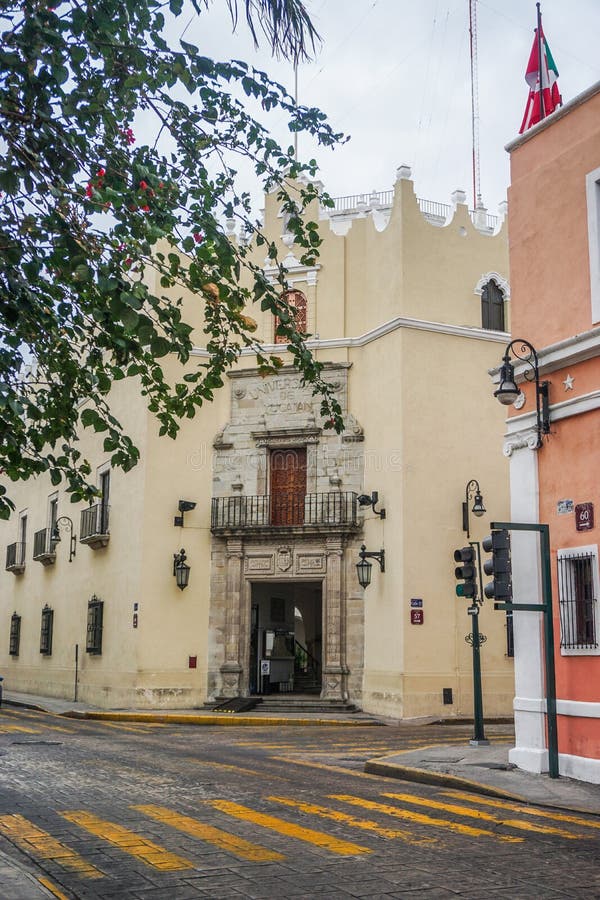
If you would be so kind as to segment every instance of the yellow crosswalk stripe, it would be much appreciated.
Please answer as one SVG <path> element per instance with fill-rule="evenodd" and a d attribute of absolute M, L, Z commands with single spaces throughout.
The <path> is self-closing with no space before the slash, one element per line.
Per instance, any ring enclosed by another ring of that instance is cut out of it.
<path fill-rule="evenodd" d="M 26 852 L 41 860 L 52 860 L 63 868 L 76 873 L 83 878 L 97 879 L 103 877 L 103 873 L 87 862 L 76 852 L 64 844 L 60 842 L 19 814 L 0 816 L 0 832 L 12 842 Z"/>
<path fill-rule="evenodd" d="M 510 843 L 523 842 L 524 838 L 499 835 L 488 830 L 425 815 L 387 804 L 380 803 L 349 795 L 329 795 L 330 799 L 334 799 L 367 809 L 379 812 L 419 824 L 444 828 L 457 833 L 474 837 L 493 837 L 501 841 Z"/>
<path fill-rule="evenodd" d="M 420 838 L 410 831 L 386 828 L 370 820 L 357 818 L 349 814 L 334 810 L 330 808 L 282 797 L 270 796 L 269 801 L 281 804 L 308 814 L 314 815 L 367 831 L 389 839 L 400 839 L 408 843 L 417 845 L 438 843 L 437 839 L 429 837 Z"/>
<path fill-rule="evenodd" d="M 267 849 L 210 825 L 201 822 L 191 817 L 183 815 L 164 807 L 149 805 L 138 805 L 131 807 L 153 819 L 234 854 L 244 859 L 254 861 L 268 861 L 281 860 L 285 858 L 283 854 Z"/>
<path fill-rule="evenodd" d="M 278 756 L 274 755 L 269 758 L 273 760 L 290 764 L 323 770 L 329 772 L 333 772 L 369 780 L 377 781 L 381 783 L 382 777 L 378 775 L 374 775 L 360 771 L 340 766 L 330 765 L 313 761 L 304 760 L 288 756 Z"/>
<path fill-rule="evenodd" d="M 6 725 L 0 728 L 0 733 L 17 733 L 36 734 L 40 733 L 39 729 L 34 729 L 23 726 L 11 725 Z"/>
<path fill-rule="evenodd" d="M 442 791 L 443 796 L 448 796 L 457 799 L 468 800 L 474 803 L 505 809 L 531 816 L 546 818 L 566 823 L 580 825 L 589 828 L 596 829 L 600 829 L 600 819 L 594 820 L 569 814 L 556 812 L 552 812 L 531 807 L 516 803 L 498 800 L 455 790 Z"/>
<path fill-rule="evenodd" d="M 340 855 L 356 855 L 370 853 L 370 849 L 333 837 L 325 833 L 290 823 L 277 817 L 258 812 L 239 804 L 223 800 L 212 800 L 207 802 L 216 809 L 235 818 L 270 829 L 286 836 L 298 839 Z"/>
<path fill-rule="evenodd" d="M 480 810 L 455 804 L 445 803 L 408 794 L 392 792 L 382 794 L 382 796 L 392 799 L 396 799 L 410 804 L 423 806 L 448 812 L 454 815 L 469 817 L 521 830 L 546 834 L 551 834 L 568 839 L 577 839 L 582 836 L 566 830 L 514 819 L 507 819 L 501 816 L 496 816 Z"/>
<path fill-rule="evenodd" d="M 238 773 L 245 774 L 264 779 L 265 777 L 265 772 L 234 765 L 203 760 L 196 760 L 196 763 L 201 766 L 212 767 L 233 771 Z M 282 776 L 269 773 L 269 779 L 284 780 L 289 780 Z"/>
<path fill-rule="evenodd" d="M 177 855 L 129 830 L 112 822 L 106 821 L 84 811 L 62 811 L 61 816 L 69 821 L 74 823 L 90 833 L 110 843 L 126 853 L 159 870 L 169 871 L 194 868 L 194 864 L 190 861 Z"/>
<path fill-rule="evenodd" d="M 71 728 L 67 728 L 56 725 L 52 725 L 40 718 L 40 715 L 18 713 L 20 714 L 11 713 L 10 715 L 12 719 L 24 720 L 28 721 L 30 724 L 34 722 L 38 725 L 40 729 L 47 729 L 71 734 L 75 731 Z"/>

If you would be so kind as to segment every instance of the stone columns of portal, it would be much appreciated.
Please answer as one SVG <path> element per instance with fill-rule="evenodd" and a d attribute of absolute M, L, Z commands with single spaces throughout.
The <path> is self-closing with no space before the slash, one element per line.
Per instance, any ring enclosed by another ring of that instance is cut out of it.
<path fill-rule="evenodd" d="M 240 661 L 241 599 L 242 583 L 243 545 L 241 540 L 233 539 L 227 539 L 227 567 L 225 600 L 226 604 L 225 617 L 225 659 L 220 668 L 222 676 L 222 696 L 227 697 L 241 696 L 241 675 L 243 670 Z"/>
<path fill-rule="evenodd" d="M 343 600 L 343 539 L 338 537 L 326 538 L 327 571 L 324 586 L 323 606 L 324 612 L 324 632 L 321 698 L 326 699 L 345 699 L 347 695 L 346 684 L 347 668 L 345 664 L 344 627 L 345 612 Z"/>

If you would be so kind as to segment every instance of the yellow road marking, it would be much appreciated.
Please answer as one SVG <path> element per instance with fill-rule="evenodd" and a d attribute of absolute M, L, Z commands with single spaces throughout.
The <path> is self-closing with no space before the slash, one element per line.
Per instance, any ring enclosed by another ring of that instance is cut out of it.
<path fill-rule="evenodd" d="M 391 792 L 381 794 L 385 797 L 399 800 L 413 804 L 441 810 L 457 815 L 474 818 L 517 829 L 540 833 L 557 835 L 567 839 L 577 839 L 583 836 L 565 830 L 518 820 L 508 819 L 468 807 L 418 797 L 408 794 Z"/>
<path fill-rule="evenodd" d="M 111 728 L 124 731 L 128 733 L 139 734 L 142 729 L 137 725 L 134 722 L 133 725 L 125 725 L 118 723 L 109 722 L 105 721 L 95 720 L 96 724 L 101 724 L 102 726 L 107 728 Z"/>
<path fill-rule="evenodd" d="M 254 776 L 265 779 L 265 771 L 258 771 L 235 765 L 201 760 L 195 761 L 198 765 L 210 767 L 220 768 Z M 270 779 L 283 780 L 287 780 L 282 776 L 271 774 L 267 775 Z"/>
<path fill-rule="evenodd" d="M 37 880 L 48 890 L 50 891 L 53 896 L 57 898 L 57 900 L 69 900 L 69 898 L 56 887 L 50 880 L 43 876 L 37 876 Z"/>
<path fill-rule="evenodd" d="M 17 733 L 36 734 L 40 733 L 39 729 L 34 729 L 23 726 L 11 725 L 6 725 L 0 729 L 0 733 Z"/>
<path fill-rule="evenodd" d="M 600 829 L 600 820 L 594 820 L 568 814 L 551 812 L 547 810 L 538 809 L 514 803 L 483 797 L 465 792 L 451 790 L 441 792 L 443 795 L 459 799 L 464 799 L 476 803 L 510 810 L 516 812 L 534 816 L 541 817 L 595 829 Z"/>
<path fill-rule="evenodd" d="M 490 831 L 446 820 L 428 816 L 410 811 L 397 807 L 347 795 L 329 795 L 330 799 L 334 799 L 367 809 L 376 811 L 420 824 L 445 828 L 458 833 L 475 837 L 484 836 L 496 838 L 501 841 L 510 843 L 523 842 L 523 838 L 498 835 Z"/>
<path fill-rule="evenodd" d="M 48 834 L 23 817 L 17 814 L 0 816 L 0 832 L 17 846 L 39 859 L 52 860 L 64 868 L 75 872 L 83 878 L 103 878 L 103 873 L 87 862 L 77 853 Z"/>
<path fill-rule="evenodd" d="M 223 800 L 206 801 L 220 811 L 235 818 L 255 824 L 275 831 L 281 834 L 301 840 L 340 855 L 358 855 L 372 852 L 367 848 L 338 839 L 322 832 L 296 825 L 273 816 L 258 812 L 239 804 Z"/>
<path fill-rule="evenodd" d="M 381 782 L 382 776 L 365 773 L 340 766 L 329 765 L 312 761 L 302 760 L 289 757 L 277 756 L 271 756 L 270 759 L 283 762 L 290 764 L 320 769 L 326 771 L 340 773 L 357 777 Z M 390 779 L 388 780 L 396 781 L 396 779 Z"/>
<path fill-rule="evenodd" d="M 20 714 L 10 713 L 11 717 L 16 719 L 32 721 L 36 723 L 40 729 L 47 729 L 71 734 L 74 733 L 72 729 L 50 724 L 45 721 L 40 715 L 28 714 L 18 713 Z"/>
<path fill-rule="evenodd" d="M 418 838 L 413 832 L 402 830 L 385 828 L 370 820 L 359 819 L 349 814 L 337 811 L 330 808 L 282 797 L 270 796 L 267 800 L 274 802 L 314 815 L 368 831 L 386 838 L 403 840 L 408 843 L 417 845 L 438 843 L 437 839 L 428 837 Z"/>
<path fill-rule="evenodd" d="M 164 807 L 149 805 L 139 805 L 131 807 L 153 819 L 213 845 L 244 859 L 254 861 L 268 861 L 281 860 L 285 858 L 283 854 L 267 849 L 210 825 L 205 824 L 193 818 L 175 812 Z"/>
<path fill-rule="evenodd" d="M 168 851 L 164 848 L 117 824 L 103 820 L 84 811 L 67 811 L 59 813 L 66 819 L 78 825 L 90 833 L 112 844 L 128 854 L 157 869 L 168 871 L 194 868 L 194 864 L 190 861 Z"/>

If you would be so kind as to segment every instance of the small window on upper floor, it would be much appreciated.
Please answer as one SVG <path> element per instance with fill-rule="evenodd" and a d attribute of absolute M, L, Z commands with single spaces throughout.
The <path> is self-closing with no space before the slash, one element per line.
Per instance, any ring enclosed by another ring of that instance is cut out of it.
<path fill-rule="evenodd" d="M 483 329 L 499 331 L 505 331 L 504 293 L 494 280 L 489 280 L 483 287 L 481 294 L 482 326 Z"/>
<path fill-rule="evenodd" d="M 299 332 L 304 333 L 307 331 L 307 299 L 304 293 L 298 290 L 293 289 L 285 292 L 282 297 L 289 305 L 293 312 L 295 327 Z M 278 334 L 279 318 L 275 316 L 274 329 L 274 343 L 288 343 L 287 339 L 284 335 Z"/>

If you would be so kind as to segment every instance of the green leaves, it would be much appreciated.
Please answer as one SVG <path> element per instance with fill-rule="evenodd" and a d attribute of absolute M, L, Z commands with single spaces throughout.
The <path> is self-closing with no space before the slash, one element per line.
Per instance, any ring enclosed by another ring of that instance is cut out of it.
<path fill-rule="evenodd" d="M 110 409 L 113 382 L 132 378 L 164 434 L 175 438 L 181 418 L 190 417 L 213 396 L 245 346 L 255 347 L 253 302 L 281 317 L 279 328 L 304 379 L 322 396 L 324 416 L 341 424 L 330 387 L 278 299 L 286 275 L 280 265 L 277 284 L 268 282 L 262 269 L 265 242 L 270 260 L 277 267 L 277 248 L 259 229 L 246 192 L 235 182 L 239 157 L 250 160 L 266 191 L 276 190 L 303 258 L 314 260 L 320 241 L 316 222 L 304 222 L 304 210 L 319 194 L 310 181 L 316 171 L 314 161 L 304 164 L 282 149 L 236 97 L 235 84 L 253 101 L 288 117 L 291 130 L 305 130 L 327 147 L 338 140 L 319 111 L 297 107 L 284 89 L 241 61 L 213 61 L 183 39 L 176 51 L 163 35 L 165 18 L 156 0 L 103 0 L 86 6 L 65 1 L 54 11 L 44 4 L 2 0 L 0 51 L 0 339 L 0 478 L 8 482 L 48 473 L 52 484 L 64 483 L 74 500 L 91 498 L 96 488 L 88 482 L 93 467 L 76 446 L 82 428 L 100 434 L 96 451 L 127 471 L 140 454 Z M 258 17 L 274 48 L 292 56 L 301 55 L 315 34 L 299 0 L 257 0 L 246 9 L 251 32 Z M 5 485 L 0 483 L 0 517 L 8 516 L 13 505 Z M 276 372 L 282 360 L 274 355 L 260 362 L 265 372 Z M 196 365 L 192 352 L 197 341 L 204 343 L 209 355 Z M 224 231 L 223 221 L 232 219 L 243 238 L 238 240 Z M 140 115 L 153 139 L 150 146 L 136 130 Z M 171 382 L 157 360 L 180 366 Z M 184 0 L 169 0 L 171 14 L 180 16 Z M 193 0 L 196 10 L 204 10 L 206 0 Z M 235 16 L 237 0 L 226 0 Z M 288 180 L 303 178 L 291 188 Z"/>

